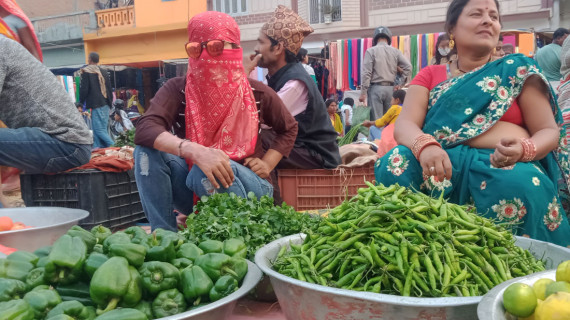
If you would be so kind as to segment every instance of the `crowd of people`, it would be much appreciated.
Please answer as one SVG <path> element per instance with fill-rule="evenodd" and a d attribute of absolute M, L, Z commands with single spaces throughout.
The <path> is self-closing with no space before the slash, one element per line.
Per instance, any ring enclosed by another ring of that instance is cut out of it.
<path fill-rule="evenodd" d="M 259 32 L 255 53 L 244 58 L 239 25 L 226 13 L 210 11 L 196 15 L 188 22 L 188 42 L 183 44 L 188 56 L 187 76 L 170 79 L 159 89 L 136 126 L 135 175 L 143 207 L 152 227 L 174 230 L 200 197 L 221 192 L 232 192 L 245 198 L 251 191 L 258 197 L 266 195 L 281 203 L 278 169 L 333 169 L 342 163 L 337 140 L 358 124 L 370 129 L 370 139 L 378 141 L 383 151 L 375 166 L 376 181 L 385 185 L 397 183 L 431 194 L 442 193 L 453 202 L 474 205 L 480 214 L 512 224 L 516 233 L 566 246 L 570 245 L 570 226 L 560 196 L 570 185 L 570 165 L 565 123 L 570 121 L 570 40 L 566 29 L 555 30 L 553 43 L 538 50 L 535 60 L 514 52 L 513 45 L 502 43 L 499 1 L 495 0 L 452 0 L 448 7 L 444 35 L 438 37 L 434 59 L 411 80 L 411 64 L 398 49 L 391 46 L 392 32 L 381 26 L 373 32 L 373 46 L 365 52 L 361 70 L 362 84 L 358 103 L 368 105 L 371 115 L 361 123 L 354 123 L 357 106 L 353 98 L 323 100 L 317 87 L 314 72 L 308 64 L 308 53 L 302 46 L 304 38 L 315 30 L 290 8 L 280 5 Z M 80 102 L 90 109 L 92 136 L 83 117 L 88 115 L 80 112 L 46 67 L 37 59 L 42 57 L 26 39 L 27 24 L 8 20 L 9 24 L 0 24 L 4 29 L 19 28 L 0 37 L 0 118 L 8 128 L 0 129 L 0 165 L 12 166 L 31 173 L 50 173 L 64 171 L 88 162 L 92 147 L 107 147 L 113 143 L 106 130 L 113 99 L 108 72 L 98 66 L 99 56 L 95 53 L 89 54 L 89 65 L 81 70 Z M 256 66 L 268 69 L 267 84 L 248 78 Z M 20 11 L 3 8 L 0 15 L 4 19 L 10 11 L 18 18 Z M 1 6 L 13 0 L 0 0 Z"/>

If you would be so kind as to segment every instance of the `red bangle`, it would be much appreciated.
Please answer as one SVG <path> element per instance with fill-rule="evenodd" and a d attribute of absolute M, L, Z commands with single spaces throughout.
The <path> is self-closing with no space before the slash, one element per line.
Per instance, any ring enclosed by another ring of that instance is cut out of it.
<path fill-rule="evenodd" d="M 537 151 L 534 142 L 530 139 L 524 138 L 520 139 L 523 150 L 523 154 L 520 160 L 520 161 L 525 162 L 529 162 L 534 160 L 536 156 Z"/>
<path fill-rule="evenodd" d="M 434 137 L 428 134 L 422 134 L 417 137 L 414 140 L 411 150 L 414 155 L 418 161 L 421 153 L 426 147 L 432 145 L 436 145 L 441 148 L 441 146 Z"/>

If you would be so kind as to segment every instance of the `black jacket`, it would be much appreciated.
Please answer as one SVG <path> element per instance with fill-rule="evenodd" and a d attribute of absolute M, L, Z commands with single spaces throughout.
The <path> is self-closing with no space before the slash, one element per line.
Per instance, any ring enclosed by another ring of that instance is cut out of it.
<path fill-rule="evenodd" d="M 105 80 L 105 84 L 107 93 L 107 98 L 105 98 L 101 92 L 98 76 L 97 74 L 93 73 L 82 72 L 81 78 L 80 89 L 80 95 L 79 99 L 80 103 L 86 104 L 87 108 L 93 109 L 101 107 L 106 105 L 111 107 L 112 101 L 112 93 L 109 73 L 105 69 L 100 69 L 103 76 Z"/>
<path fill-rule="evenodd" d="M 341 164 L 341 158 L 339 152 L 339 148 L 336 139 L 338 135 L 333 127 L 324 102 L 320 93 L 315 83 L 300 63 L 289 63 L 278 71 L 268 79 L 268 85 L 277 92 L 284 86 L 287 81 L 294 80 L 302 81 L 308 87 L 308 104 L 306 110 L 295 116 L 298 123 L 298 132 L 295 144 L 295 147 L 303 147 L 319 154 L 322 158 L 324 162 L 323 167 L 328 169 L 335 168 Z"/>

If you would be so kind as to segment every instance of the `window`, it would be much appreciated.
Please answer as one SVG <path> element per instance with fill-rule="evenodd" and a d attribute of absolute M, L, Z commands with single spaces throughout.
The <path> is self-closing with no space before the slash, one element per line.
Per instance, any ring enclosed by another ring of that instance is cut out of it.
<path fill-rule="evenodd" d="M 213 0 L 213 10 L 223 12 L 231 15 L 238 15 L 247 14 L 247 4 L 248 0 Z"/>
<path fill-rule="evenodd" d="M 324 23 L 328 23 L 342 20 L 341 9 L 341 0 L 310 0 L 310 23 L 313 24 Z"/>

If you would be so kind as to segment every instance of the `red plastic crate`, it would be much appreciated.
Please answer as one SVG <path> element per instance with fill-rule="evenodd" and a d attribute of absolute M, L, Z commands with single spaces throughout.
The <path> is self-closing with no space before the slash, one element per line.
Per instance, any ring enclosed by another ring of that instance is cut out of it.
<path fill-rule="evenodd" d="M 284 169 L 278 171 L 279 179 L 279 185 L 283 201 L 292 206 L 298 211 L 313 210 L 331 208 L 338 206 L 346 199 L 355 196 L 359 188 L 366 187 L 365 181 L 374 181 L 374 168 L 372 164 L 370 167 L 354 168 L 346 168 L 329 170 L 325 169 L 306 170 L 292 169 Z"/>

